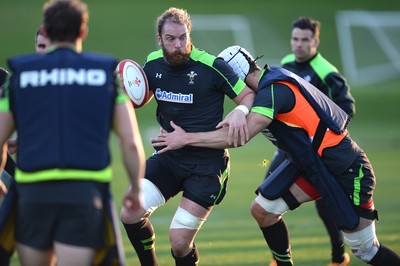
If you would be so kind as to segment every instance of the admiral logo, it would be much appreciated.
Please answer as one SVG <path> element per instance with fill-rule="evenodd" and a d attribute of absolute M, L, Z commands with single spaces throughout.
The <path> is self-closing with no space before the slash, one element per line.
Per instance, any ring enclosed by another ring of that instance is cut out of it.
<path fill-rule="evenodd" d="M 25 71 L 21 72 L 20 79 L 20 88 L 27 88 L 28 86 L 35 87 L 42 87 L 48 85 L 71 85 L 75 84 L 79 85 L 100 86 L 104 85 L 106 82 L 106 74 L 105 70 L 101 69 L 80 69 L 78 70 L 70 68 L 56 68 L 49 71 L 45 70 L 39 70 Z"/>
<path fill-rule="evenodd" d="M 189 77 L 189 84 L 194 84 L 194 79 L 197 75 L 198 74 L 193 71 L 191 71 L 191 72 L 186 75 Z"/>
<path fill-rule="evenodd" d="M 155 92 L 155 95 L 158 100 L 169 102 L 184 103 L 193 103 L 193 94 L 171 93 L 173 92 L 162 91 L 161 89 L 157 88 Z"/>

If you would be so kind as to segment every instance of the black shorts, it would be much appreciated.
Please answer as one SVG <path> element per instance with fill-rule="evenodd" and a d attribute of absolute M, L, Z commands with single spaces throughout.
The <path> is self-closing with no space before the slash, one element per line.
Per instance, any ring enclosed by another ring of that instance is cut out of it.
<path fill-rule="evenodd" d="M 361 150 L 359 154 L 347 170 L 343 173 L 335 177 L 338 182 L 344 188 L 345 192 L 351 200 L 359 216 L 365 218 L 374 220 L 378 217 L 374 208 L 373 197 L 373 193 L 376 184 L 376 180 L 371 163 L 364 152 Z M 312 186 L 310 181 L 306 178 L 300 177 L 296 179 L 296 184 L 313 199 L 318 199 L 320 196 L 317 190 Z"/>
<path fill-rule="evenodd" d="M 220 158 L 216 158 L 212 163 L 199 164 L 181 163 L 163 154 L 155 154 L 146 160 L 146 172 L 145 177 L 157 186 L 167 201 L 183 190 L 183 196 L 193 201 L 207 209 L 213 205 L 217 205 L 221 202 L 225 195 L 230 171 L 229 154 L 226 154 Z"/>
<path fill-rule="evenodd" d="M 96 182 L 64 181 L 57 181 L 55 182 L 39 182 L 36 184 L 18 184 L 17 188 L 18 192 L 24 194 L 19 196 L 15 232 L 16 241 L 20 243 L 34 248 L 43 250 L 51 248 L 55 242 L 76 246 L 94 248 L 98 248 L 104 246 L 104 199 L 105 187 Z M 30 197 L 35 194 L 35 191 L 42 194 L 34 198 Z M 67 198 L 63 195 L 69 191 L 69 197 Z M 82 193 L 85 189 L 85 195 L 78 196 Z M 46 198 L 46 190 L 49 191 Z"/>
<path fill-rule="evenodd" d="M 365 153 L 361 151 L 360 155 L 357 157 L 348 170 L 338 177 L 338 180 L 342 185 L 356 207 L 359 207 L 365 209 L 373 209 L 373 192 L 375 188 L 376 184 L 376 180 L 374 172 L 371 164 Z"/>

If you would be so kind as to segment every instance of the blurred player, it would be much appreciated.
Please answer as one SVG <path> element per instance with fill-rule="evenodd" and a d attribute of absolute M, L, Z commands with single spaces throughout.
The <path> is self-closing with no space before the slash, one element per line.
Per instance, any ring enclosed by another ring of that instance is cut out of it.
<path fill-rule="evenodd" d="M 55 49 L 48 53 L 45 58 L 41 55 L 31 54 L 10 58 L 8 62 L 11 73 L 9 82 L 0 98 L 0 144 L 2 148 L 15 129 L 18 133 L 17 168 L 15 175 L 17 200 L 15 231 L 16 248 L 21 265 L 53 265 L 55 255 L 58 265 L 94 265 L 96 252 L 107 244 L 104 234 L 109 225 L 105 220 L 109 214 L 110 204 L 109 186 L 112 176 L 109 142 L 110 130 L 114 130 L 119 140 L 124 163 L 132 189 L 124 196 L 123 204 L 128 213 L 142 208 L 140 179 L 144 176 L 145 166 L 144 151 L 134 109 L 127 97 L 119 88 L 115 71 L 118 61 L 113 57 L 96 53 L 82 52 L 82 43 L 86 37 L 88 29 L 87 25 L 89 17 L 86 4 L 78 0 L 51 0 L 44 4 L 43 18 L 45 31 Z M 5 152 L 4 148 L 0 163 L 2 165 Z"/>
<path fill-rule="evenodd" d="M 157 119 L 161 127 L 169 131 L 173 130 L 170 126 L 170 121 L 174 121 L 190 132 L 213 130 L 223 117 L 223 109 L 224 97 L 227 96 L 240 106 L 229 116 L 233 123 L 231 129 L 237 134 L 247 134 L 247 127 L 243 112 L 247 113 L 255 95 L 223 60 L 198 49 L 192 45 L 190 35 L 192 26 L 189 15 L 185 9 L 169 8 L 157 19 L 157 39 L 161 49 L 150 54 L 144 66 L 144 70 L 149 80 L 150 89 L 157 100 Z M 170 236 L 171 252 L 176 265 L 198 265 L 199 257 L 197 248 L 194 242 L 195 237 L 215 205 L 219 204 L 225 195 L 230 170 L 228 151 L 223 149 L 193 148 L 189 147 L 159 155 L 155 154 L 147 160 L 145 178 L 143 182 L 145 209 L 129 214 L 124 207 L 121 212 L 121 217 L 130 240 L 142 265 L 147 266 L 158 265 L 155 252 L 155 235 L 149 216 L 160 206 L 182 191 L 182 198 L 170 226 Z"/>
<path fill-rule="evenodd" d="M 7 156 L 5 160 L 3 159 L 4 163 L 3 164 L 5 165 L 0 165 L 0 198 L 4 196 L 7 192 L 7 188 L 9 184 L 10 180 L 14 175 L 15 169 L 15 163 L 13 159 L 9 153 L 7 152 L 6 156 Z M 7 77 L 9 74 L 7 70 L 3 68 L 0 67 L 0 98 L 3 93 L 5 93 L 5 85 Z M 5 259 L 3 261 L 3 254 L 0 249 L 0 265 L 7 265 L 4 263 Z M 6 146 L 3 148 L 7 148 Z"/>
<path fill-rule="evenodd" d="M 257 189 L 257 196 L 251 205 L 251 212 L 279 266 L 293 266 L 288 230 L 283 219 L 283 214 L 298 207 L 303 203 L 322 197 L 328 205 L 335 223 L 343 232 L 345 241 L 355 256 L 370 265 L 389 266 L 400 265 L 400 256 L 378 241 L 375 231 L 375 221 L 378 217 L 375 209 L 373 197 L 376 181 L 372 166 L 363 150 L 352 140 L 347 129 L 349 118 L 347 114 L 319 90 L 300 77 L 282 68 L 266 66 L 261 69 L 251 55 L 242 47 L 234 46 L 225 49 L 220 55 L 234 70 L 238 75 L 242 75 L 247 85 L 257 93 L 250 113 L 247 117 L 250 139 L 261 132 L 284 151 L 288 160 L 284 161 Z M 187 145 L 199 147 L 222 148 L 243 145 L 250 140 L 245 135 L 232 138 L 229 132 L 229 122 L 223 120 L 218 126 L 219 130 L 200 133 L 186 132 L 172 122 L 173 132 L 163 131 L 152 140 L 155 147 L 164 147 L 158 152 L 161 154 Z"/>
<path fill-rule="evenodd" d="M 319 34 L 320 36 L 320 22 L 310 18 L 304 17 L 300 17 L 292 23 L 291 42 L 291 48 L 293 53 L 286 56 L 282 59 L 282 67 L 298 75 L 312 84 L 331 99 L 343 110 L 352 118 L 355 111 L 355 103 L 354 99 L 350 93 L 350 89 L 346 81 L 333 65 L 323 58 L 317 50 L 320 43 Z M 345 266 L 349 265 L 350 257 L 345 251 L 342 234 L 333 222 L 330 212 L 324 205 L 324 200 L 316 200 L 315 202 L 319 215 L 323 221 L 329 235 L 331 244 L 331 262 L 328 266 Z M 266 178 L 286 159 L 283 151 L 277 149 L 267 171 Z M 270 266 L 276 265 L 276 262 L 272 261 Z"/>

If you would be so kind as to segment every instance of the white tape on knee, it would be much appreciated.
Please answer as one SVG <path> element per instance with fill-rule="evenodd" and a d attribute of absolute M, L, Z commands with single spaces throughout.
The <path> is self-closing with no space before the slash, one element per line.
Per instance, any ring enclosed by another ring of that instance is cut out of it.
<path fill-rule="evenodd" d="M 178 229 L 179 228 L 183 228 L 192 230 L 196 230 L 200 229 L 202 225 L 205 221 L 206 219 L 199 218 L 193 215 L 184 209 L 180 207 L 179 206 L 175 214 L 171 223 L 170 228 Z"/>
<path fill-rule="evenodd" d="M 286 203 L 282 198 L 279 198 L 275 200 L 271 200 L 273 201 L 267 199 L 260 194 L 257 194 L 259 195 L 255 198 L 255 202 L 259 204 L 262 208 L 268 212 L 279 215 L 281 215 L 288 211 L 289 210 L 289 206 Z"/>
<path fill-rule="evenodd" d="M 149 214 L 149 215 L 157 209 L 157 208 L 165 203 L 165 199 L 161 193 L 155 185 L 150 181 L 146 179 L 142 179 L 142 192 L 144 199 L 144 208 Z"/>
<path fill-rule="evenodd" d="M 352 251 L 355 256 L 364 261 L 368 263 L 376 254 L 379 248 L 379 243 L 376 236 L 375 231 L 375 226 L 373 222 L 372 224 L 365 228 L 357 232 L 347 233 L 343 232 L 345 241 Z"/>

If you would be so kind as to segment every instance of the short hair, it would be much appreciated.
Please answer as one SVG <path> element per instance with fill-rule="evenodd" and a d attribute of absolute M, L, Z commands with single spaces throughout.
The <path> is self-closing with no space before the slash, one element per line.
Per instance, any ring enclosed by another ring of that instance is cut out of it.
<path fill-rule="evenodd" d="M 315 37 L 319 38 L 321 24 L 319 21 L 312 18 L 306 17 L 300 17 L 294 21 L 292 25 L 292 29 L 297 28 L 299 28 L 303 30 L 307 29 L 311 30 L 314 36 Z"/>
<path fill-rule="evenodd" d="M 168 22 L 172 22 L 174 23 L 186 25 L 187 28 L 189 32 L 191 32 L 192 26 L 191 19 L 190 21 L 190 16 L 186 10 L 173 7 L 170 7 L 169 9 L 165 11 L 162 15 L 157 18 L 157 23 L 156 21 L 157 27 L 157 32 L 160 37 L 162 34 L 162 29 L 165 23 Z"/>
<path fill-rule="evenodd" d="M 43 16 L 44 22 L 44 27 L 47 33 L 48 37 L 51 41 L 63 41 L 72 42 L 76 41 L 79 36 L 81 28 L 85 26 L 88 22 L 89 16 L 88 12 L 87 5 L 79 0 L 50 0 L 44 4 L 44 12 Z"/>

